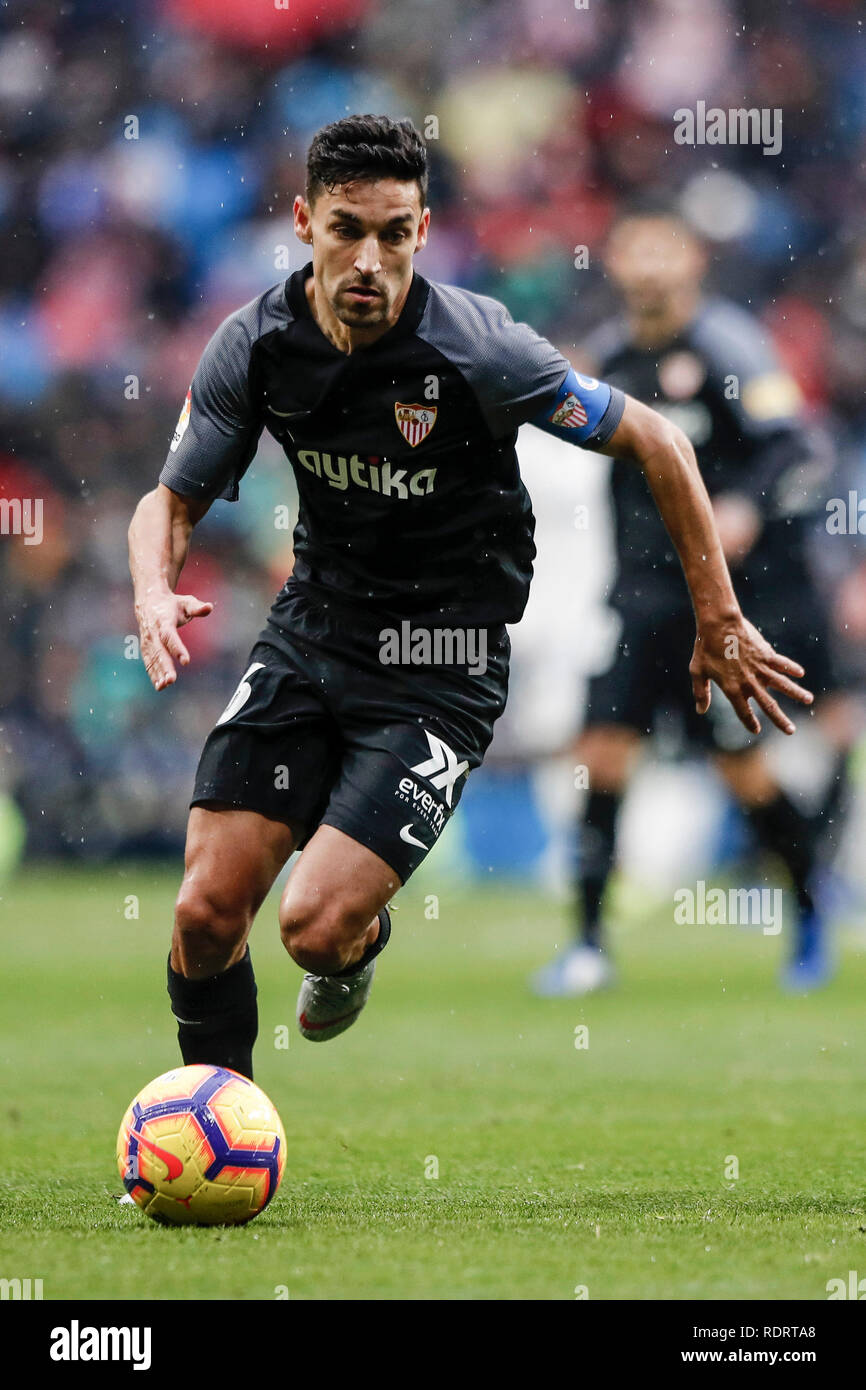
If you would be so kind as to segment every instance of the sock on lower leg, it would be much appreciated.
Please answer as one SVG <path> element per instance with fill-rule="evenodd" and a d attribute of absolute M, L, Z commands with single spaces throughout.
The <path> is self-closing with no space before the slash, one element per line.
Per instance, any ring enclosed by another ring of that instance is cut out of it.
<path fill-rule="evenodd" d="M 583 944 L 598 949 L 602 949 L 601 907 L 613 865 L 615 850 L 616 823 L 621 801 L 620 794 L 606 791 L 591 791 L 588 798 L 584 820 L 580 830 L 578 894 L 582 910 L 580 929 L 580 937 Z"/>
<path fill-rule="evenodd" d="M 849 769 L 849 755 L 847 750 L 840 750 L 835 757 L 832 771 L 816 819 L 822 830 L 817 839 L 816 853 L 825 862 L 831 862 L 840 847 L 850 804 L 852 790 Z"/>
<path fill-rule="evenodd" d="M 814 907 L 810 889 L 810 879 L 815 866 L 817 830 L 814 818 L 804 815 L 782 791 L 768 804 L 746 808 L 747 812 L 761 846 L 780 857 L 788 869 L 801 912 L 810 914 Z"/>
<path fill-rule="evenodd" d="M 243 958 L 224 972 L 204 978 L 188 978 L 172 969 L 170 957 L 168 963 L 168 989 L 173 1013 L 178 1023 L 178 1040 L 184 1064 L 202 1063 L 227 1067 L 253 1079 L 252 1052 L 258 1030 L 257 989 L 248 947 Z"/>
<path fill-rule="evenodd" d="M 367 946 L 363 954 L 359 960 L 340 972 L 336 972 L 334 978 L 344 978 L 355 974 L 365 968 L 384 948 L 387 944 L 391 933 L 391 924 L 390 915 L 386 907 L 379 912 L 380 929 L 376 940 Z"/>

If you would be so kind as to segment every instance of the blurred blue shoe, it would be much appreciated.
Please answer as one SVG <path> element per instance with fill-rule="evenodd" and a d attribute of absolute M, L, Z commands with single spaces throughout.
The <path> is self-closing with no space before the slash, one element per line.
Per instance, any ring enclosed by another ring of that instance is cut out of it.
<path fill-rule="evenodd" d="M 810 893 L 821 914 L 832 923 L 863 916 L 864 908 L 862 888 L 835 865 L 822 865 L 813 875 L 810 881 Z"/>
<path fill-rule="evenodd" d="M 781 986 L 789 992 L 806 993 L 823 986 L 831 979 L 835 971 L 829 946 L 826 922 L 821 914 L 814 910 L 802 915 L 797 926 L 797 941 L 794 957 L 784 968 L 781 977 Z"/>
<path fill-rule="evenodd" d="M 560 952 L 551 962 L 533 974 L 529 981 L 531 991 L 539 997 L 575 997 L 585 995 L 610 986 L 614 981 L 614 971 L 608 956 L 602 950 L 584 945 L 577 945 Z"/>

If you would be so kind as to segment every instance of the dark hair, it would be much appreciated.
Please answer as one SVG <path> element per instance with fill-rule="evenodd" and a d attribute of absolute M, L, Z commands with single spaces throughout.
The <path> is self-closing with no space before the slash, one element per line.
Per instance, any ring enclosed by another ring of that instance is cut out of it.
<path fill-rule="evenodd" d="M 627 200 L 617 209 L 612 226 L 617 227 L 626 222 L 641 220 L 658 220 L 669 221 L 679 225 L 695 240 L 702 241 L 702 236 L 685 210 L 681 198 L 674 193 L 656 190 L 642 191 Z"/>
<path fill-rule="evenodd" d="M 305 196 L 310 204 L 323 188 L 330 193 L 337 186 L 356 180 L 387 178 L 418 182 L 422 209 L 426 205 L 428 188 L 427 151 L 419 132 L 410 119 L 395 121 L 386 116 L 356 114 L 324 126 L 314 136 L 307 154 Z"/>

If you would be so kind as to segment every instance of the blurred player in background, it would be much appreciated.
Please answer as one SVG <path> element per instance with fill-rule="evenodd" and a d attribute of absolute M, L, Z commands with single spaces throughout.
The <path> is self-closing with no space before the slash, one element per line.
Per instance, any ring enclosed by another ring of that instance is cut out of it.
<path fill-rule="evenodd" d="M 801 419 L 799 388 L 778 362 L 761 324 L 735 303 L 702 295 L 707 256 L 701 241 L 674 207 L 661 204 L 629 212 L 613 227 L 605 264 L 625 303 L 625 317 L 604 325 L 586 345 L 587 356 L 580 364 L 654 407 L 684 430 L 695 450 L 712 501 L 717 530 L 738 592 L 764 635 L 805 667 L 808 682 L 828 714 L 838 684 L 829 647 L 830 616 L 810 570 L 807 541 L 810 524 L 822 509 L 821 488 L 831 471 L 828 445 Z M 613 982 L 603 923 L 604 897 L 615 860 L 617 816 L 636 763 L 660 716 L 677 718 L 686 742 L 706 751 L 748 819 L 760 848 L 782 859 L 790 876 L 798 911 L 782 982 L 796 991 L 820 985 L 831 971 L 826 924 L 818 903 L 822 842 L 838 843 L 846 786 L 846 739 L 841 734 L 819 813 L 806 814 L 777 782 L 762 737 L 747 732 L 722 701 L 697 718 L 682 664 L 690 647 L 691 609 L 676 557 L 642 475 L 614 464 L 611 479 L 617 569 L 609 602 L 622 619 L 618 650 L 610 670 L 592 679 L 577 757 L 587 770 L 589 788 L 581 831 L 577 884 L 579 940 L 533 977 L 540 995 L 584 994 Z"/>

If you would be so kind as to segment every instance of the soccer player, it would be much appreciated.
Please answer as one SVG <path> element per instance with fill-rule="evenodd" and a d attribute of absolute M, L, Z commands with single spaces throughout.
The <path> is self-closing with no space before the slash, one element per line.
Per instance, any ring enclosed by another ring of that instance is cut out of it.
<path fill-rule="evenodd" d="M 216 498 L 235 499 L 264 427 L 281 443 L 297 479 L 299 505 L 293 573 L 277 596 L 236 690 L 206 741 L 195 782 L 168 972 L 168 988 L 183 1060 L 227 1065 L 250 1077 L 257 1026 L 256 989 L 247 941 L 256 912 L 291 853 L 303 849 L 282 895 L 278 918 L 285 948 L 304 972 L 297 1009 L 300 1033 L 314 1042 L 332 1038 L 354 1023 L 370 992 L 376 961 L 391 935 L 387 904 L 436 842 L 459 800 L 468 772 L 480 764 L 506 699 L 509 647 L 505 625 L 520 620 L 531 576 L 534 520 L 514 453 L 517 428 L 527 421 L 589 448 L 604 448 L 642 470 L 680 557 L 694 606 L 696 635 L 690 669 L 696 706 L 705 712 L 715 680 L 750 731 L 760 727 L 750 697 L 786 733 L 794 729 L 770 689 L 808 705 L 801 666 L 774 651 L 739 610 L 693 451 L 682 431 L 613 387 L 577 374 L 559 352 L 493 300 L 423 279 L 412 267 L 429 231 L 426 150 L 412 123 L 367 115 L 349 117 L 319 130 L 308 152 L 305 194 L 294 199 L 294 232 L 312 251 L 312 262 L 228 317 L 208 343 L 195 374 L 158 485 L 140 501 L 130 527 L 130 553 L 143 660 L 156 691 L 166 690 L 189 659 L 179 629 L 211 613 L 211 603 L 177 589 L 194 527 Z"/>
<path fill-rule="evenodd" d="M 829 472 L 826 446 L 801 421 L 798 388 L 779 364 L 760 324 L 736 304 L 701 293 L 707 253 L 677 210 L 661 206 L 627 213 L 614 227 L 607 249 L 607 270 L 625 300 L 625 316 L 605 325 L 585 344 L 585 365 L 674 421 L 688 434 L 713 504 L 716 529 L 744 606 L 767 637 L 805 666 L 815 694 L 826 698 L 836 685 L 829 646 L 830 618 L 809 569 L 807 527 L 820 505 L 820 485 Z M 535 975 L 535 989 L 542 994 L 581 994 L 606 986 L 614 978 L 603 927 L 604 894 L 615 858 L 616 823 L 621 802 L 640 753 L 660 714 L 679 716 L 686 741 L 708 754 L 751 823 L 758 845 L 785 861 L 799 908 L 782 982 L 803 990 L 823 982 L 830 970 L 823 920 L 814 900 L 820 836 L 829 818 L 840 818 L 846 751 L 839 747 L 822 815 L 806 815 L 777 783 L 762 739 L 730 717 L 722 701 L 710 709 L 708 719 L 697 719 L 680 671 L 693 639 L 691 610 L 682 574 L 643 475 L 614 463 L 611 476 L 617 573 L 609 603 L 622 619 L 618 652 L 609 670 L 591 681 L 577 758 L 587 769 L 590 790 L 585 805 L 577 893 L 579 942 Z"/>

